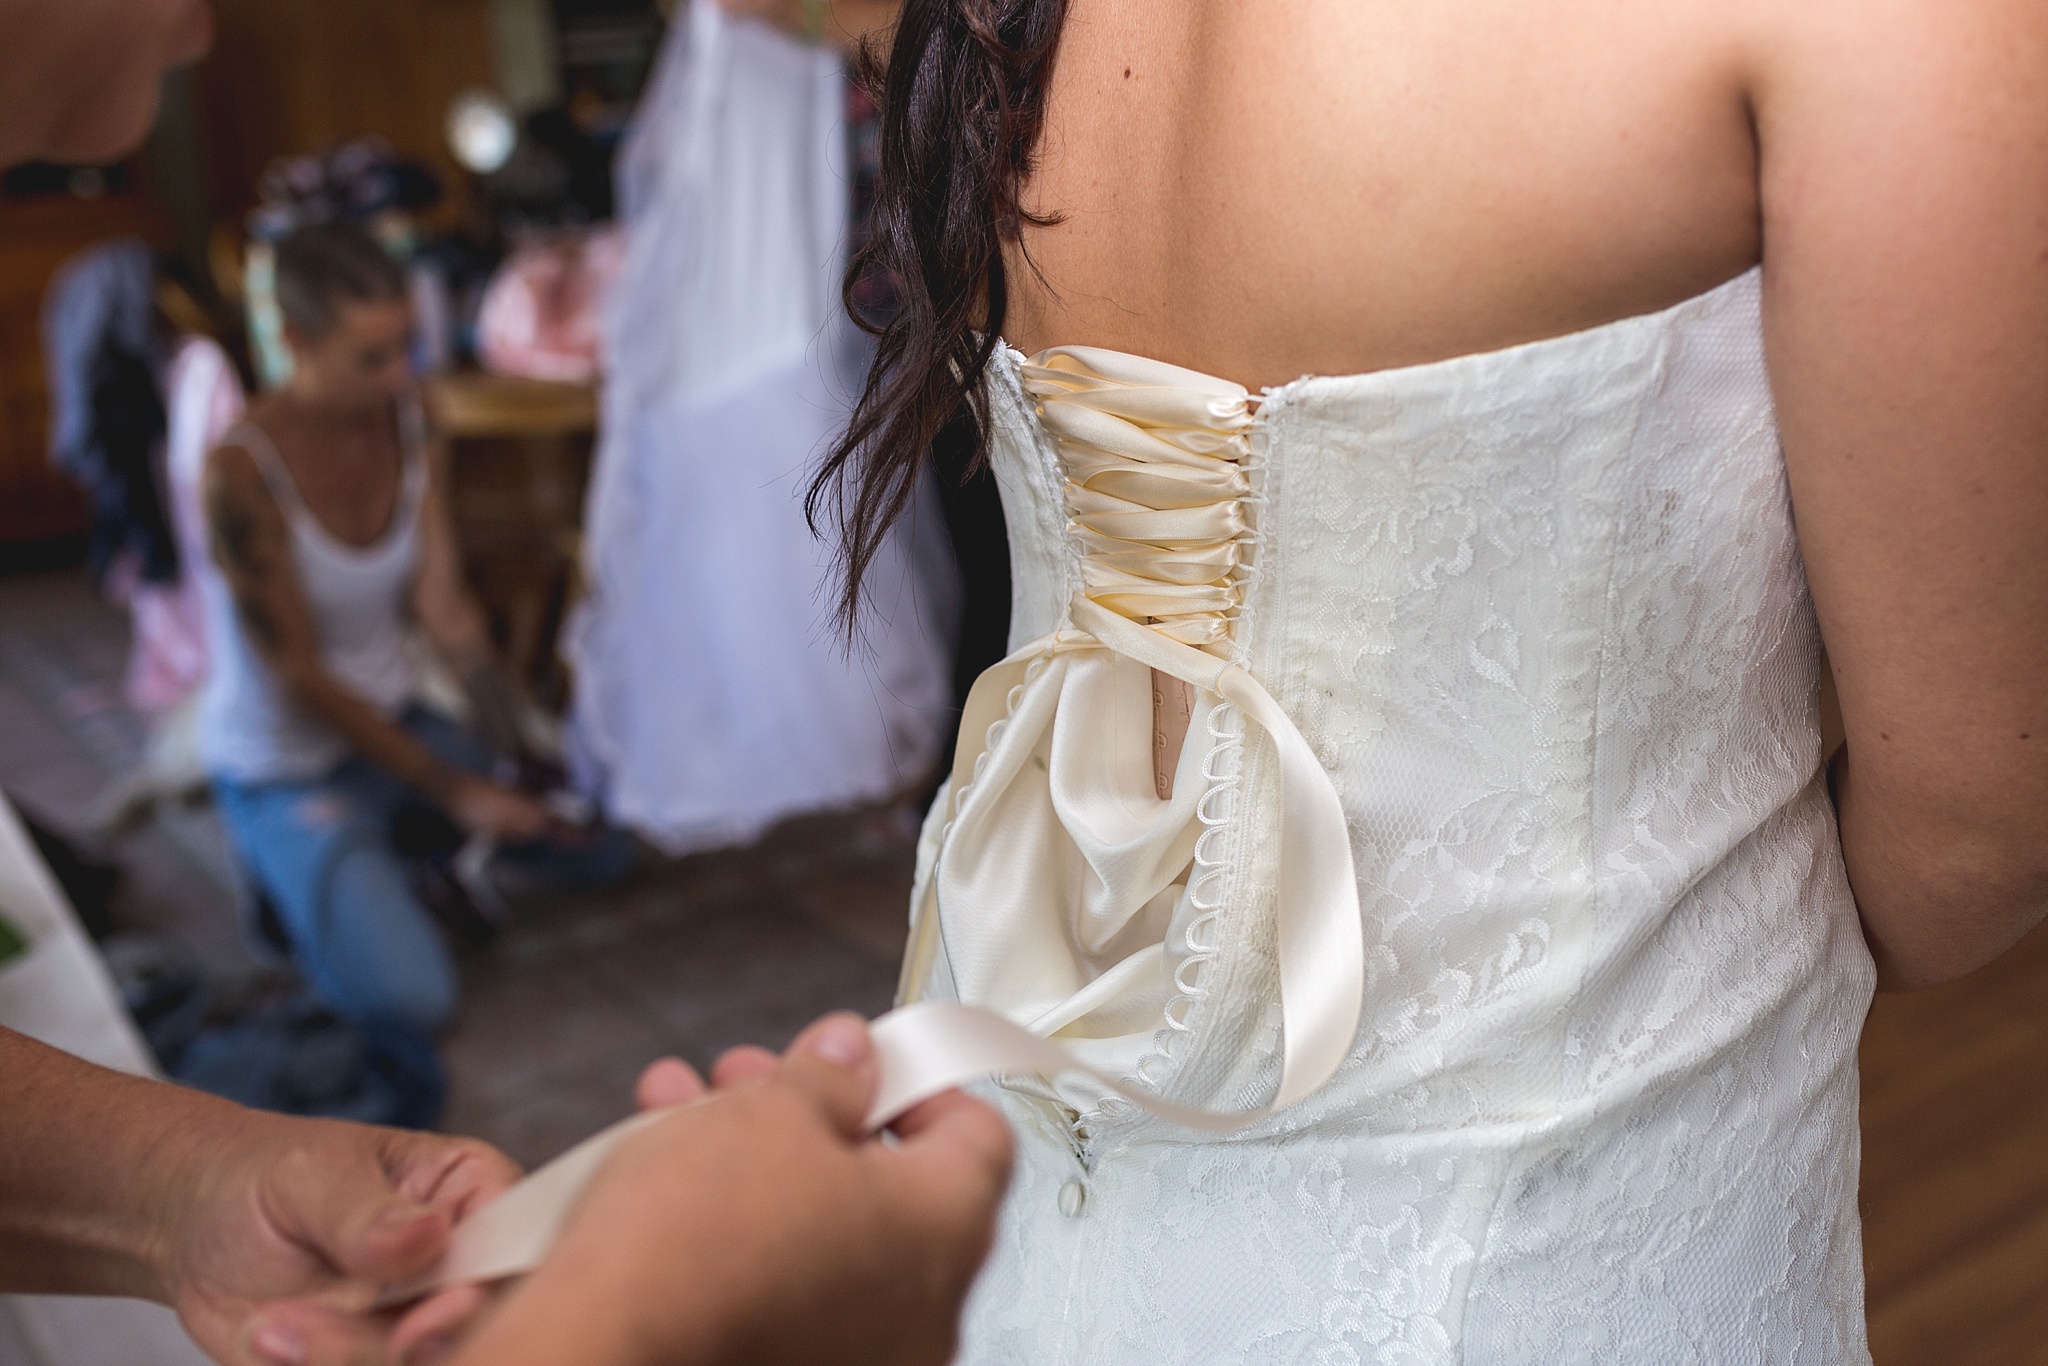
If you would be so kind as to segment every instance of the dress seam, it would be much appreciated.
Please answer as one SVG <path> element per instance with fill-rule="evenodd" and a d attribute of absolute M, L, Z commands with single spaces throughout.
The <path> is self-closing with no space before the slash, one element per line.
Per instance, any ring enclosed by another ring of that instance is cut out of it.
<path fill-rule="evenodd" d="M 1612 510 L 1604 510 L 1605 564 L 1600 596 L 1601 631 L 1592 679 L 1591 710 L 1586 746 L 1583 866 L 1590 871 L 1583 895 L 1589 923 L 1584 924 L 1576 950 L 1575 979 L 1556 1042 L 1558 1075 L 1552 1103 L 1553 1117 L 1563 1106 L 1570 1045 L 1583 1001 L 1591 938 L 1598 933 L 1602 909 L 1596 845 L 1598 825 L 1595 815 L 1601 799 L 1600 764 L 1604 690 L 1611 662 L 1620 526 Z M 1485 1269 L 1486 1253 L 1516 1173 L 1526 1168 L 1533 1154 L 1526 1149 L 1503 1153 L 1494 1180 L 1494 1195 L 1474 1247 L 1472 1266 L 1460 1304 L 1456 1348 L 1459 1361 L 1464 1362 L 1470 1318 Z M 1649 409 L 1668 376 L 1670 339 L 1667 332 L 1655 350 L 1656 381 L 1648 387 L 1650 398 L 1637 400 L 1628 437 L 1622 449 L 1632 454 L 1637 448 Z M 1597 476 L 1604 482 L 1605 470 Z"/>

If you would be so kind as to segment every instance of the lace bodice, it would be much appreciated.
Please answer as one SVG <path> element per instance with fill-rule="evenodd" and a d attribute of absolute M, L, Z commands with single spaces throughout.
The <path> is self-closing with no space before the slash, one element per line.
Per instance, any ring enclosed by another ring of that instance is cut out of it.
<path fill-rule="evenodd" d="M 1076 505 L 1076 443 L 1046 411 L 1048 376 L 1005 353 L 991 374 L 995 457 L 1012 535 L 1014 644 L 1048 641 L 1040 676 L 1102 654 L 1054 648 L 1095 599 L 1152 629 L 1173 619 L 1158 590 L 1225 627 L 1180 644 L 1235 663 L 1284 717 L 1253 725 L 1221 690 L 1200 691 L 1172 794 L 1186 821 L 1125 801 L 1136 829 L 1169 828 L 1146 853 L 1149 894 L 1105 917 L 1097 819 L 1048 798 L 1032 826 L 989 824 L 968 858 L 949 812 L 927 823 L 909 989 L 1038 1014 L 1084 994 L 1075 1051 L 1185 1102 L 1246 1111 L 1275 1098 L 1295 1021 L 1281 970 L 1293 799 L 1280 728 L 1299 736 L 1340 804 L 1357 904 L 1358 1024 L 1329 1082 L 1233 1137 L 1208 1139 L 1085 1091 L 1021 1081 L 1000 1092 L 1023 1147 L 999 1246 L 969 1312 L 964 1362 L 1861 1362 L 1854 1046 L 1872 982 L 1819 773 L 1817 635 L 1797 554 L 1762 349 L 1755 273 L 1674 309 L 1530 346 L 1376 375 L 1299 381 L 1264 394 L 1228 476 L 1242 533 L 1184 547 L 1209 577 L 1124 558 L 1118 508 Z M 1061 731 L 1150 746 L 1129 657 L 1113 686 L 1008 689 L 1018 783 L 1058 784 Z M 1000 926 L 939 875 L 955 854 L 955 881 L 1050 888 Z M 968 728 L 961 746 L 1004 763 L 1003 735 Z"/>

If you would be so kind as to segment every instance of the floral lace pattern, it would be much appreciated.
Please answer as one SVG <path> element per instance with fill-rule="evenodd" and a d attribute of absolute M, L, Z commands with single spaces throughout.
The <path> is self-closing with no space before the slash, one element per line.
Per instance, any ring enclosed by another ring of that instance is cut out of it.
<path fill-rule="evenodd" d="M 1138 1114 L 1118 1116 L 1079 1143 L 1066 1113 L 1042 1098 L 991 1090 L 1018 1127 L 1020 1160 L 996 1249 L 966 1317 L 963 1363 L 1176 1363 L 1865 1362 L 1858 1221 L 1855 1045 L 1872 983 L 1821 777 L 1816 694 L 1820 648 L 1797 551 L 1763 357 L 1755 273 L 1676 308 L 1547 342 L 1380 375 L 1299 381 L 1268 394 L 1253 435 L 1264 467 L 1260 562 L 1237 633 L 1245 664 L 1289 713 L 1335 780 L 1351 829 L 1367 944 L 1366 1012 L 1349 1059 L 1323 1091 L 1238 1136 L 1201 1140 Z M 1192 1102 L 1245 1109 L 1271 1098 L 1278 1074 L 1272 929 L 1271 748 L 1255 734 L 1242 745 L 1232 820 L 1211 827 L 1215 898 L 1197 991 L 1182 992 L 1172 1092 Z M 1002 357 L 993 376 L 997 466 L 1012 535 L 1016 641 L 1051 631 L 1078 584 L 1054 459 Z"/>

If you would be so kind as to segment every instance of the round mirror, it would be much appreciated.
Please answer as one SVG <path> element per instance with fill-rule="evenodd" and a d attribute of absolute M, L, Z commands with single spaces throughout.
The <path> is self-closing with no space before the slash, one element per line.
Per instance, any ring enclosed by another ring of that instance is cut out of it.
<path fill-rule="evenodd" d="M 503 168 L 511 158 L 519 139 L 517 123 L 507 103 L 497 94 L 482 89 L 470 89 L 458 95 L 451 105 L 447 117 L 446 130 L 452 154 L 463 167 L 478 175 L 490 175 Z"/>

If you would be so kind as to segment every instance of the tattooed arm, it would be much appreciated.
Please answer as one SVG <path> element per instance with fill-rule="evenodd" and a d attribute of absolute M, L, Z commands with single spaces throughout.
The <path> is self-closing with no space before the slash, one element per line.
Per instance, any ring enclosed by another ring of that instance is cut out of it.
<path fill-rule="evenodd" d="M 237 446 L 217 448 L 208 459 L 204 485 L 205 505 L 213 553 L 234 598 L 245 635 L 291 697 L 338 732 L 358 752 L 439 803 L 468 828 L 510 838 L 531 838 L 543 833 L 549 821 L 544 808 L 526 798 L 451 768 L 336 678 L 325 668 L 312 615 L 295 576 L 287 524 L 252 457 Z"/>

